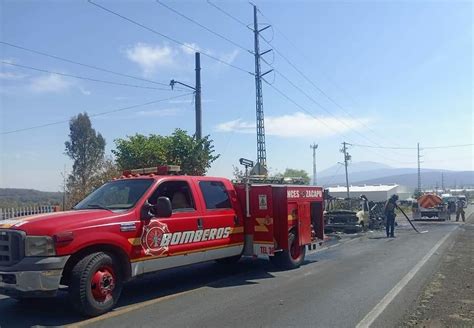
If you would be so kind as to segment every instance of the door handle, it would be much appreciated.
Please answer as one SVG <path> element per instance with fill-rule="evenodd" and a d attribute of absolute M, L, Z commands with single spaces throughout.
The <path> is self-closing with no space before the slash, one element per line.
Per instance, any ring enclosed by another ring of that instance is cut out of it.
<path fill-rule="evenodd" d="M 197 224 L 198 230 L 202 230 L 203 228 L 203 222 L 202 218 L 198 218 L 197 220 Z"/>
<path fill-rule="evenodd" d="M 237 215 L 235 215 L 234 218 L 234 225 L 239 225 L 240 224 L 239 219 Z"/>

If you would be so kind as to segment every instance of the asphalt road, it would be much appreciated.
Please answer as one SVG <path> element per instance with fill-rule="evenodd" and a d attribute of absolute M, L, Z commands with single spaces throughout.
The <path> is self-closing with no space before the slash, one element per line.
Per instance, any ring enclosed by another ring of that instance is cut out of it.
<path fill-rule="evenodd" d="M 212 262 L 146 276 L 127 284 L 117 309 L 101 317 L 86 320 L 74 314 L 65 295 L 32 303 L 21 304 L 6 297 L 0 296 L 0 327 L 27 326 L 47 326 L 70 325 L 96 327 L 258 327 L 352 327 L 369 322 L 375 327 L 389 327 L 397 325 L 414 302 L 427 279 L 436 269 L 440 257 L 457 233 L 459 224 L 454 222 L 418 223 L 420 230 L 429 231 L 420 235 L 416 233 L 401 219 L 394 239 L 385 239 L 383 232 L 369 232 L 365 234 L 345 237 L 330 247 L 307 256 L 307 260 L 301 268 L 289 271 L 278 271 L 266 260 L 243 260 L 233 267 L 222 267 Z"/>

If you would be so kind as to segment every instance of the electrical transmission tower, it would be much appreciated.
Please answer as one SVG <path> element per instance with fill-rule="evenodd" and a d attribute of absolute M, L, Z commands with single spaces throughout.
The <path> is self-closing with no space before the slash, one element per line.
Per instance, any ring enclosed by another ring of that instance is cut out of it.
<path fill-rule="evenodd" d="M 344 142 L 342 143 L 343 147 L 341 150 L 341 151 L 344 155 L 344 160 L 345 172 L 346 182 L 347 198 L 350 199 L 349 183 L 348 176 L 348 163 L 351 159 L 351 155 L 347 152 L 347 146 L 349 145 L 351 145 L 346 142 Z"/>
<path fill-rule="evenodd" d="M 256 102 L 256 117 L 257 139 L 257 162 L 255 166 L 252 170 L 251 174 L 256 175 L 267 175 L 266 149 L 265 140 L 264 115 L 263 106 L 262 81 L 262 77 L 271 72 L 273 70 L 270 70 L 262 74 L 260 62 L 262 56 L 273 50 L 271 49 L 260 53 L 259 41 L 260 33 L 270 27 L 270 24 L 260 29 L 258 25 L 257 7 L 253 5 L 254 22 L 253 26 L 254 40 L 255 72 Z"/>

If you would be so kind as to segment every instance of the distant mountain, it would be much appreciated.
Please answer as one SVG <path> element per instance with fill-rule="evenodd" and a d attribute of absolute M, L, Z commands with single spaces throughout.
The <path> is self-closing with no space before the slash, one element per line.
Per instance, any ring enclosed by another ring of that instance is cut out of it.
<path fill-rule="evenodd" d="M 383 164 L 372 162 L 358 162 L 352 163 L 349 167 L 349 183 L 354 185 L 359 184 L 377 184 L 396 183 L 413 188 L 417 186 L 417 168 L 394 168 Z M 436 182 L 441 187 L 441 173 L 444 173 L 444 182 L 445 186 L 464 185 L 474 185 L 474 171 L 465 171 L 461 172 L 445 170 L 431 169 L 422 169 L 422 186 L 427 188 L 436 186 Z M 343 165 L 331 167 L 318 173 L 318 184 L 325 186 L 345 185 L 345 176 Z M 334 174 L 327 174 L 332 172 Z"/>
<path fill-rule="evenodd" d="M 395 183 L 413 188 L 417 187 L 418 176 L 416 172 L 413 174 L 406 174 L 389 176 L 359 181 L 352 184 L 390 184 Z M 474 186 L 474 171 L 463 171 L 457 172 L 452 171 L 443 173 L 444 186 L 449 187 L 457 186 L 459 188 L 470 186 Z M 422 188 L 429 188 L 437 186 L 441 187 L 441 176 L 440 172 L 423 172 L 421 178 Z"/>
<path fill-rule="evenodd" d="M 62 193 L 58 192 L 47 192 L 30 189 L 2 188 L 0 188 L 0 208 L 9 208 L 22 206 L 39 205 L 56 205 L 61 204 L 62 200 Z"/>
<path fill-rule="evenodd" d="M 350 167 L 350 171 L 353 173 L 360 172 L 364 172 L 376 170 L 391 169 L 393 168 L 389 166 L 381 163 L 366 161 L 361 162 L 351 163 Z M 318 173 L 318 178 L 330 177 L 343 171 L 343 165 L 339 164 L 336 164 Z"/>

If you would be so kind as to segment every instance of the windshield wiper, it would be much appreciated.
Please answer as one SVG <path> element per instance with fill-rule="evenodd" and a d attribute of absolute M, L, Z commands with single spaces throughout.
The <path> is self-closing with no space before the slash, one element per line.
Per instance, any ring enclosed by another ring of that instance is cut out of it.
<path fill-rule="evenodd" d="M 105 210 L 112 211 L 111 209 L 102 205 L 98 204 L 89 204 L 88 203 L 87 208 L 96 209 L 101 209 Z"/>

